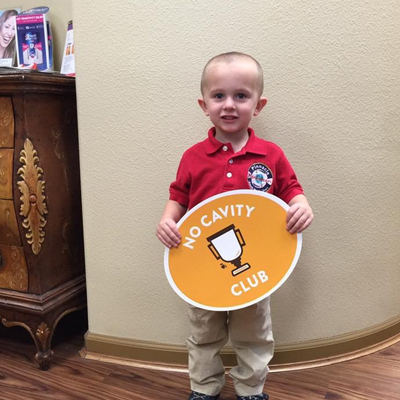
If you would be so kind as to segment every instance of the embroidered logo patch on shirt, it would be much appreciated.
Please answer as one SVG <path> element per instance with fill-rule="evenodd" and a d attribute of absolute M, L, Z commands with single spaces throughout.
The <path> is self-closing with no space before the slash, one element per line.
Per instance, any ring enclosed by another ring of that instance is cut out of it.
<path fill-rule="evenodd" d="M 273 176 L 271 170 L 264 164 L 260 163 L 256 163 L 251 165 L 249 169 L 247 178 L 249 185 L 251 189 L 256 190 L 267 192 L 270 188 L 272 184 L 273 180 Z"/>

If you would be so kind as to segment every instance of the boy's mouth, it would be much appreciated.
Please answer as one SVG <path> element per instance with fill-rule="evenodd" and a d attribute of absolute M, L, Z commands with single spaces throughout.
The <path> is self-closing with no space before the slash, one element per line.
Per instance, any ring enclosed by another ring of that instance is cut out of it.
<path fill-rule="evenodd" d="M 222 119 L 227 120 L 234 120 L 238 118 L 239 117 L 233 116 L 222 116 Z"/>

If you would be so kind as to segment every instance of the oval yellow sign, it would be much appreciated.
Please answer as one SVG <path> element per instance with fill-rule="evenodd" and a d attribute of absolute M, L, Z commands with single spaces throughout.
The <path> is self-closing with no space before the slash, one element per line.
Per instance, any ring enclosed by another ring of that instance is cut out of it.
<path fill-rule="evenodd" d="M 302 234 L 291 235 L 286 229 L 286 213 L 289 206 L 277 197 L 263 192 L 248 190 L 236 190 L 214 196 L 202 202 L 188 212 L 178 223 L 179 230 L 182 236 L 181 244 L 176 248 L 166 249 L 164 259 L 165 271 L 170 284 L 178 295 L 192 305 L 209 310 L 226 311 L 247 307 L 269 296 L 283 284 L 292 272 L 300 256 L 302 241 Z"/>

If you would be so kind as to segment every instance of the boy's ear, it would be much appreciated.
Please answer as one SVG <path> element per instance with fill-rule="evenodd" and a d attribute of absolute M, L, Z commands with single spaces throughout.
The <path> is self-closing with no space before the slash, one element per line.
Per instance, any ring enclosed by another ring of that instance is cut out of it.
<path fill-rule="evenodd" d="M 198 101 L 198 103 L 202 109 L 206 116 L 209 116 L 209 112 L 208 112 L 206 104 L 203 98 L 199 98 Z"/>
<path fill-rule="evenodd" d="M 260 97 L 259 101 L 258 101 L 257 105 L 253 114 L 253 116 L 257 116 L 265 106 L 267 103 L 267 98 L 263 97 Z"/>

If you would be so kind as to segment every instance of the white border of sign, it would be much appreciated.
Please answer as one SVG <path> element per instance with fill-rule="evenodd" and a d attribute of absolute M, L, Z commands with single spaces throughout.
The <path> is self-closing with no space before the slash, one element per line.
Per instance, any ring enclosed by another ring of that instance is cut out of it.
<path fill-rule="evenodd" d="M 232 311 L 250 306 L 260 301 L 269 296 L 282 286 L 293 271 L 297 263 L 300 256 L 302 245 L 302 234 L 297 232 L 297 245 L 295 255 L 292 264 L 285 275 L 275 287 L 260 297 L 250 302 L 238 306 L 228 307 L 211 307 L 196 302 L 188 298 L 176 285 L 171 275 L 169 267 L 169 248 L 165 248 L 164 259 L 164 266 L 166 275 L 169 282 L 174 291 L 184 300 L 191 305 L 204 309 L 212 311 Z M 242 189 L 222 193 L 209 198 L 198 204 L 186 213 L 177 224 L 178 229 L 182 224 L 191 214 L 204 205 L 214 200 L 222 197 L 226 197 L 238 194 L 243 194 L 254 195 L 268 198 L 279 205 L 287 211 L 289 207 L 286 203 L 279 198 L 270 194 L 264 192 Z"/>

